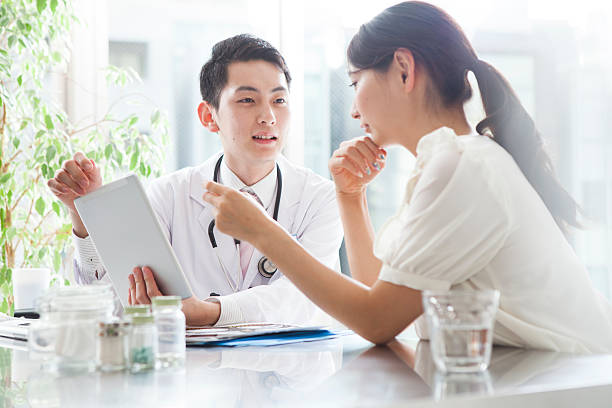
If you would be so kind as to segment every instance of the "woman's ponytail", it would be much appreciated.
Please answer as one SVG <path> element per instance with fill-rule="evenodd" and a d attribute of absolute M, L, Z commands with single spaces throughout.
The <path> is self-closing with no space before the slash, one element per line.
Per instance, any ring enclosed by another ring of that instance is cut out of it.
<path fill-rule="evenodd" d="M 540 196 L 562 231 L 567 231 L 568 226 L 579 227 L 578 215 L 579 209 L 577 204 L 567 191 L 562 187 L 555 175 L 551 159 L 545 150 L 542 138 L 530 116 L 524 108 L 508 82 L 499 71 L 489 64 L 478 59 L 471 68 L 478 82 L 486 116 L 476 127 L 478 133 L 483 134 L 488 130 L 492 135 L 494 140 L 510 153 L 527 179 Z"/>

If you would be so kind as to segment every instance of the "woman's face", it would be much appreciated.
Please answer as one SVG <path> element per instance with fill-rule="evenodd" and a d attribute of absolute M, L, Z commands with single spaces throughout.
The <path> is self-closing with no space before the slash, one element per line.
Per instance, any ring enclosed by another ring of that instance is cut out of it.
<path fill-rule="evenodd" d="M 360 121 L 360 125 L 372 138 L 375 143 L 381 146 L 401 143 L 401 139 L 406 130 L 407 119 L 410 114 L 406 106 L 406 99 L 402 94 L 401 79 L 394 78 L 391 71 L 384 73 L 371 69 L 359 70 L 350 67 L 349 75 L 351 84 L 355 91 L 355 96 L 351 111 L 351 116 Z"/>

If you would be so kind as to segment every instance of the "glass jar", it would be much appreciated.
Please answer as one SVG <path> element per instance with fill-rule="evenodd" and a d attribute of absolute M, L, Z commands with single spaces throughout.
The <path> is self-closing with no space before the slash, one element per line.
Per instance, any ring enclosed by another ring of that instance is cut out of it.
<path fill-rule="evenodd" d="M 72 286 L 51 288 L 37 300 L 37 309 L 40 315 L 40 319 L 32 324 L 29 331 L 28 342 L 30 351 L 37 356 L 41 356 L 45 361 L 44 367 L 53 371 L 71 372 L 92 371 L 96 370 L 96 348 L 97 326 L 98 322 L 111 319 L 114 308 L 114 294 L 110 285 L 90 285 L 86 286 Z"/>
<path fill-rule="evenodd" d="M 186 350 L 185 337 L 185 316 L 182 310 L 182 304 L 181 297 L 177 296 L 161 296 L 152 298 L 152 308 L 158 333 L 158 348 L 157 361 L 161 367 L 165 367 L 180 366 L 184 364 Z"/>
<path fill-rule="evenodd" d="M 155 359 L 157 352 L 157 329 L 152 315 L 135 314 L 132 318 L 132 326 L 130 331 L 129 346 L 129 361 L 130 371 L 134 373 L 155 369 L 156 363 Z"/>
<path fill-rule="evenodd" d="M 126 368 L 128 357 L 128 336 L 130 323 L 116 319 L 108 321 L 101 321 L 98 325 L 97 350 L 97 364 L 101 371 L 109 372 L 122 370 Z"/>

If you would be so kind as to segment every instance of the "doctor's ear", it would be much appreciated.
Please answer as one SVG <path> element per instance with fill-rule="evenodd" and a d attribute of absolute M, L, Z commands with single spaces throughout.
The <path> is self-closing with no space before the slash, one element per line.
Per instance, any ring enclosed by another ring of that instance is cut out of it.
<path fill-rule="evenodd" d="M 210 131 L 215 133 L 219 131 L 219 127 L 218 126 L 213 118 L 213 109 L 208 102 L 204 101 L 199 104 L 197 111 L 199 119 L 203 126 L 207 128 Z"/>

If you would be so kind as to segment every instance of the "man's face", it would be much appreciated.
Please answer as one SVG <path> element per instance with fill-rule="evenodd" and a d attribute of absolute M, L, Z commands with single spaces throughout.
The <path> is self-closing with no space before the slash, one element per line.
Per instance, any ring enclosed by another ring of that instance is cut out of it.
<path fill-rule="evenodd" d="M 274 64 L 260 60 L 255 60 L 244 62 L 233 62 L 228 67 L 228 80 L 226 85 L 220 93 L 219 108 L 212 111 L 212 117 L 218 128 L 225 155 L 234 160 L 246 160 L 254 164 L 275 160 L 283 145 L 288 133 L 290 117 L 290 111 L 288 101 L 288 86 L 283 72 Z"/>

